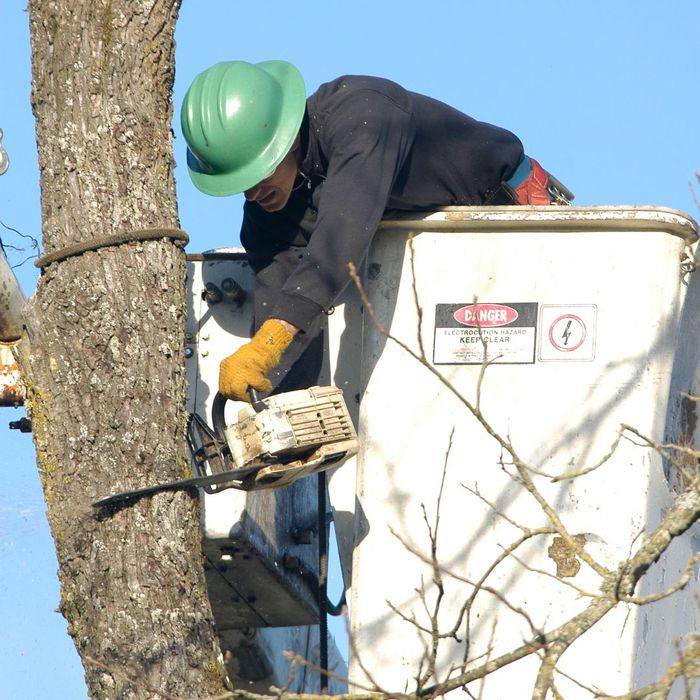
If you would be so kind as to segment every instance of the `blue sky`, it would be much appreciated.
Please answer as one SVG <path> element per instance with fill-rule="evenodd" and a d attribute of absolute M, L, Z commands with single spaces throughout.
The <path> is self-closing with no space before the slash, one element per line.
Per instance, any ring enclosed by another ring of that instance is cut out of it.
<path fill-rule="evenodd" d="M 229 0 L 184 0 L 177 31 L 176 114 L 192 77 L 216 61 L 234 59 L 252 60 L 285 59 L 294 62 L 305 76 L 309 93 L 321 83 L 344 73 L 365 73 L 390 78 L 410 89 L 430 94 L 480 119 L 509 128 L 521 137 L 527 151 L 575 192 L 580 205 L 609 204 L 660 205 L 698 215 L 689 185 L 700 166 L 700 144 L 697 51 L 700 5 L 692 0 L 591 0 L 571 3 L 529 2 L 474 3 L 469 0 L 435 0 L 430 3 L 400 2 L 307 3 L 313 9 L 302 12 L 300 3 L 240 3 Z M 22 410 L 0 409 L 0 620 L 0 699 L 51 697 L 75 700 L 86 697 L 82 671 L 60 615 L 54 612 L 59 600 L 55 555 L 47 527 L 30 437 L 7 430 L 7 423 L 22 416 Z M 26 1 L 6 0 L 0 5 L 0 125 L 12 166 L 0 179 L 0 221 L 26 235 L 40 236 L 39 186 L 33 120 L 30 107 L 30 55 Z M 238 243 L 241 197 L 209 198 L 194 190 L 184 169 L 183 142 L 176 118 L 174 126 L 181 225 L 191 235 L 190 252 Z M 27 294 L 31 294 L 37 277 L 30 261 L 15 270 Z M 6 246 L 22 247 L 27 240 L 0 226 L 0 235 Z M 29 253 L 7 249 L 11 264 L 19 264 Z"/>

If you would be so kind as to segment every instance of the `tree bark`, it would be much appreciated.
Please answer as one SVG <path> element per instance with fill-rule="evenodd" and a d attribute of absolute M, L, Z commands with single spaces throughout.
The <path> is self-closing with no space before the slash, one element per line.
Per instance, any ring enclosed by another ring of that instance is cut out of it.
<path fill-rule="evenodd" d="M 160 494 L 99 518 L 93 512 L 91 501 L 120 490 L 183 477 L 189 470 L 184 441 L 184 253 L 170 239 L 125 243 L 79 254 L 47 266 L 27 310 L 27 339 L 32 351 L 22 359 L 39 466 L 59 562 L 62 610 L 83 663 L 92 698 L 152 698 L 159 692 L 183 697 L 208 696 L 223 692 L 225 674 L 206 591 L 200 548 L 197 499 L 188 493 Z M 180 0 L 33 0 L 29 3 L 33 62 L 33 102 L 39 154 L 44 247 L 47 254 L 72 244 L 139 229 L 178 226 L 172 155 L 171 94 L 174 71 L 174 28 Z"/>

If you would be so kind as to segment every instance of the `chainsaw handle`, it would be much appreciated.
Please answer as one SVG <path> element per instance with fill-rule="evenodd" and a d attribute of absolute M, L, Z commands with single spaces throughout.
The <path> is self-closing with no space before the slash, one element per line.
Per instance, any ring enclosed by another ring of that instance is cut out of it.
<path fill-rule="evenodd" d="M 225 443 L 225 420 L 224 413 L 225 405 L 228 399 L 224 395 L 219 392 L 217 392 L 214 398 L 212 406 L 212 426 L 217 438 Z"/>
<path fill-rule="evenodd" d="M 256 413 L 260 413 L 262 411 L 266 409 L 266 404 L 262 400 L 259 395 L 257 390 L 249 386 L 248 389 L 248 393 L 250 400 L 252 406 Z"/>
<path fill-rule="evenodd" d="M 228 399 L 218 391 L 214 398 L 212 406 L 212 425 L 217 437 L 225 442 L 225 406 Z M 266 405 L 254 388 L 248 387 L 248 393 L 253 409 L 258 413 L 266 409 Z"/>

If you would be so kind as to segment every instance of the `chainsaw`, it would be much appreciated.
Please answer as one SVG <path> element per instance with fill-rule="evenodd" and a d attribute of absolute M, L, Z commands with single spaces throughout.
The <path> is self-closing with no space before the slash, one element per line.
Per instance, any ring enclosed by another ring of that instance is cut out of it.
<path fill-rule="evenodd" d="M 357 436 L 341 391 L 337 387 L 315 387 L 274 395 L 261 400 L 253 388 L 249 390 L 250 404 L 239 410 L 237 422 L 225 425 L 225 407 L 227 399 L 217 392 L 212 405 L 212 427 L 197 413 L 190 414 L 187 433 L 194 474 L 192 478 L 163 483 L 117 493 L 95 501 L 93 507 L 98 508 L 132 502 L 142 497 L 165 491 L 200 488 L 211 495 L 230 488 L 248 491 L 288 486 L 300 478 L 341 464 L 358 452 Z"/>

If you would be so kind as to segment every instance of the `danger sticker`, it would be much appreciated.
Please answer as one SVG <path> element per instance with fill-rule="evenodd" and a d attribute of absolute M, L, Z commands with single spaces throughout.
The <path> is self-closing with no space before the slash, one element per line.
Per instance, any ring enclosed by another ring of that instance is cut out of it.
<path fill-rule="evenodd" d="M 485 361 L 498 364 L 532 364 L 535 360 L 535 348 L 538 311 L 538 303 L 506 303 L 436 304 L 433 364 L 481 364 Z"/>

